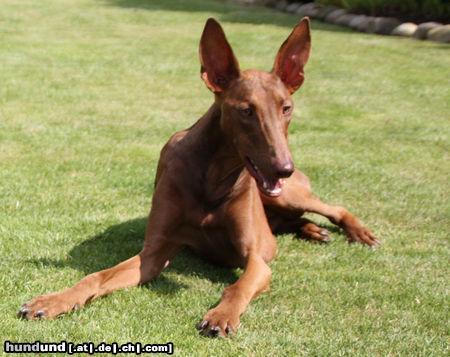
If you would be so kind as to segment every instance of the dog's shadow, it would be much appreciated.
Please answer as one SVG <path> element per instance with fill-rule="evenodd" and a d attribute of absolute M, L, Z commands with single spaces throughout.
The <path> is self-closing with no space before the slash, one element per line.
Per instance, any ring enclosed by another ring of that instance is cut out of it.
<path fill-rule="evenodd" d="M 138 218 L 111 226 L 104 231 L 85 241 L 73 247 L 68 254 L 66 259 L 60 260 L 45 258 L 32 259 L 26 262 L 41 266 L 68 267 L 82 271 L 85 275 L 109 268 L 139 253 L 143 244 L 147 218 Z M 170 294 L 189 287 L 185 284 L 173 281 L 164 272 L 172 272 L 177 274 L 194 276 L 206 279 L 214 283 L 219 282 L 229 285 L 235 282 L 239 278 L 236 269 L 213 265 L 196 256 L 188 250 L 185 249 L 174 258 L 162 274 L 152 281 L 144 285 L 158 293 L 165 294 Z"/>
<path fill-rule="evenodd" d="M 143 244 L 147 222 L 147 218 L 143 217 L 126 221 L 109 227 L 104 231 L 85 241 L 73 247 L 68 254 L 66 259 L 60 260 L 48 258 L 41 258 L 29 260 L 26 262 L 40 266 L 69 267 L 83 272 L 85 275 L 109 268 L 139 253 Z M 203 278 L 215 283 L 219 282 L 229 285 L 235 282 L 239 276 L 236 269 L 214 265 L 202 259 L 185 249 L 177 255 L 163 273 L 151 282 L 145 285 L 158 293 L 169 294 L 188 287 L 184 284 L 168 278 L 164 272 L 172 272 L 176 274 L 192 276 Z M 340 229 L 332 225 L 323 226 L 333 233 L 337 233 Z"/>

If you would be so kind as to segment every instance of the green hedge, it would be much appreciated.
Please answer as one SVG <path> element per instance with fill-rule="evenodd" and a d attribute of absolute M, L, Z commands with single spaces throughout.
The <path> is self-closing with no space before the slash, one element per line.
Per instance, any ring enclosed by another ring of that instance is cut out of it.
<path fill-rule="evenodd" d="M 450 4 L 448 0 L 321 0 L 317 2 L 329 5 L 336 5 L 354 12 L 361 12 L 369 15 L 386 16 L 396 16 L 405 19 L 419 19 L 424 20 L 429 19 L 440 20 L 448 24 L 450 17 Z"/>

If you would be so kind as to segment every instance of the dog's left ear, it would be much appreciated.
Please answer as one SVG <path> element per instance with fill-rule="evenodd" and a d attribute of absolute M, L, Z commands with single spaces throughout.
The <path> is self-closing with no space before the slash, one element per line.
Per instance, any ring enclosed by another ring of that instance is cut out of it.
<path fill-rule="evenodd" d="M 296 26 L 290 35 L 282 45 L 277 55 L 272 72 L 278 75 L 289 91 L 291 95 L 300 87 L 304 80 L 304 67 L 308 60 L 311 48 L 310 27 L 310 22 L 308 17 L 304 17 Z"/>
<path fill-rule="evenodd" d="M 206 85 L 212 92 L 217 93 L 221 92 L 228 88 L 230 82 L 240 76 L 240 71 L 238 62 L 228 42 L 221 26 L 215 19 L 211 18 L 207 20 L 200 42 L 200 46 L 199 50 L 201 66 L 201 76 Z"/>

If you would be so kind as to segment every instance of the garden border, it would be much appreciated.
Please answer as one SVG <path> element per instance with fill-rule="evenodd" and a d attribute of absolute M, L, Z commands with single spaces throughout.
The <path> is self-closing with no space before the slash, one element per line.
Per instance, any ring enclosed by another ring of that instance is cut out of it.
<path fill-rule="evenodd" d="M 437 22 L 426 22 L 418 24 L 411 22 L 402 22 L 398 19 L 393 17 L 387 17 L 369 16 L 358 14 L 354 14 L 345 9 L 330 5 L 325 5 L 318 2 L 292 2 L 290 3 L 286 0 L 234 0 L 248 4 L 257 4 L 274 8 L 278 10 L 296 14 L 336 25 L 345 26 L 357 31 L 373 34 L 388 35 L 410 37 L 415 39 L 435 41 L 445 43 L 450 43 L 450 24 L 444 24 Z"/>

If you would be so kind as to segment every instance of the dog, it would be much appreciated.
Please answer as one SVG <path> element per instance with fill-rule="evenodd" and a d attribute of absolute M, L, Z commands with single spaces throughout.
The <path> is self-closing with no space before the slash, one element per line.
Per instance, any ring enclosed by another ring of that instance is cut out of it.
<path fill-rule="evenodd" d="M 200 256 L 216 263 L 243 268 L 243 273 L 237 281 L 226 288 L 218 305 L 207 312 L 197 327 L 203 336 L 232 336 L 240 323 L 240 318 L 253 298 L 261 292 L 268 289 L 272 273 L 268 263 L 275 258 L 277 247 L 274 232 L 294 232 L 306 239 L 322 242 L 330 241 L 329 232 L 301 216 L 306 212 L 318 213 L 343 229 L 349 241 L 355 241 L 375 247 L 381 243 L 355 216 L 342 207 L 328 205 L 312 196 L 309 179 L 294 167 L 292 155 L 288 146 L 288 128 L 293 112 L 292 95 L 304 82 L 304 69 L 310 55 L 311 43 L 309 18 L 302 18 L 278 51 L 271 73 L 252 69 L 242 71 L 219 23 L 211 17 L 206 23 L 200 42 L 201 78 L 214 96 L 214 102 L 206 113 L 189 129 L 175 133 L 161 151 L 155 182 L 155 188 L 142 251 L 137 255 L 111 268 L 88 275 L 73 286 L 65 290 L 38 296 L 21 307 L 19 315 L 28 319 L 52 318 L 81 307 L 90 301 L 118 289 L 143 284 L 157 277 L 182 248 L 189 248 Z"/>

